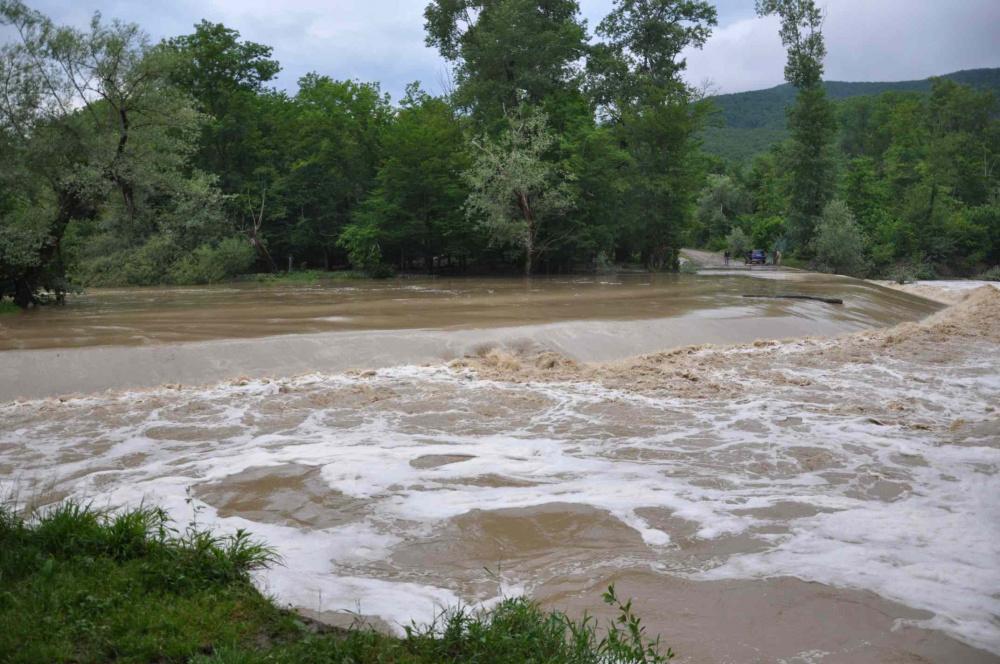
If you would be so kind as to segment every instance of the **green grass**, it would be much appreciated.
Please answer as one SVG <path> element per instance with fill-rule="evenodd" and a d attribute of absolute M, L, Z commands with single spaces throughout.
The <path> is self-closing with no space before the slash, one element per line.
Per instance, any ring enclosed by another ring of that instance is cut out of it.
<path fill-rule="evenodd" d="M 781 266 L 810 271 L 814 269 L 810 261 L 790 256 L 783 255 L 781 261 Z"/>
<path fill-rule="evenodd" d="M 239 278 L 240 281 L 254 281 L 267 284 L 298 284 L 331 281 L 343 281 L 369 278 L 364 273 L 355 271 L 337 271 L 303 270 L 290 272 L 249 274 Z"/>
<path fill-rule="evenodd" d="M 74 502 L 66 502 L 25 519 L 8 506 L 0 508 L 0 661 L 13 663 L 70 662 L 194 662 L 200 664 L 371 662 L 413 664 L 459 662 L 500 663 L 531 662 L 588 664 L 665 662 L 674 655 L 649 638 L 629 602 L 621 602 L 610 587 L 603 600 L 618 611 L 618 620 L 603 626 L 590 617 L 576 622 L 522 598 L 509 598 L 487 612 L 459 608 L 444 612 L 432 626 L 410 626 L 404 638 L 395 638 L 364 627 L 349 630 L 329 629 L 303 619 L 260 594 L 249 580 L 251 572 L 280 562 L 273 551 L 244 532 L 221 538 L 192 525 L 182 531 L 174 529 L 162 510 L 144 507 L 113 514 Z"/>
<path fill-rule="evenodd" d="M 19 307 L 12 302 L 0 299 L 0 315 L 6 315 L 13 314 L 17 313 L 21 311 L 20 307 Z"/>

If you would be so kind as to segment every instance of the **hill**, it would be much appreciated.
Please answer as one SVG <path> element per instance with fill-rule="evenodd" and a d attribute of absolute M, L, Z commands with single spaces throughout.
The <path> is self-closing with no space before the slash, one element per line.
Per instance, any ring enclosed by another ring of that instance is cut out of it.
<path fill-rule="evenodd" d="M 796 89 L 788 83 L 767 89 L 714 96 L 710 98 L 715 104 L 717 125 L 706 130 L 704 134 L 705 150 L 710 153 L 730 160 L 743 161 L 767 149 L 787 136 L 786 121 L 786 109 L 795 101 Z M 859 96 L 877 95 L 887 92 L 926 92 L 930 90 L 932 78 L 920 80 L 887 82 L 853 82 L 827 81 L 824 85 L 830 98 L 836 101 Z M 940 76 L 960 83 L 981 89 L 991 89 L 1000 94 L 1000 67 L 959 71 Z"/>

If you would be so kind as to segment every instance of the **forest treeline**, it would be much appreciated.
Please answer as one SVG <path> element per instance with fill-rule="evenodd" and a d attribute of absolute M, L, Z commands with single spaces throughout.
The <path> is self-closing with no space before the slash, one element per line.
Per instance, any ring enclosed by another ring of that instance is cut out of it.
<path fill-rule="evenodd" d="M 748 165 L 731 164 L 703 152 L 700 137 L 711 119 L 712 103 L 683 81 L 685 48 L 703 46 L 716 22 L 716 8 L 701 0 L 620 0 L 591 32 L 575 0 L 432 0 L 425 10 L 426 41 L 451 64 L 453 82 L 446 95 L 431 95 L 415 82 L 396 103 L 374 82 L 336 80 L 317 72 L 301 77 L 294 95 L 274 87 L 280 67 L 268 45 L 249 42 L 227 26 L 202 21 L 192 33 L 152 43 L 139 26 L 95 18 L 87 30 L 59 26 L 18 0 L 0 0 L 0 21 L 10 38 L 0 50 L 0 291 L 24 307 L 78 286 L 216 282 L 249 271 L 352 268 L 378 277 L 395 271 L 555 273 L 631 263 L 655 270 L 677 270 L 681 246 L 777 249 L 826 269 L 862 274 L 907 269 L 944 274 L 974 274 L 1000 262 L 1000 211 L 997 172 L 1000 131 L 995 97 L 948 81 L 936 81 L 930 94 L 891 94 L 832 103 L 822 87 L 822 15 L 811 0 L 758 0 L 758 13 L 779 15 L 788 55 L 786 79 L 796 90 L 787 140 Z"/>

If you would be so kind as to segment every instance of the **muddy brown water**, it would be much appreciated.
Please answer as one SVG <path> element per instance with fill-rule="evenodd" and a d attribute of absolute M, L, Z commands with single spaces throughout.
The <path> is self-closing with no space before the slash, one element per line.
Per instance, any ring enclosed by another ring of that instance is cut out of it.
<path fill-rule="evenodd" d="M 201 288 L 95 289 L 69 299 L 69 304 L 0 318 L 0 350 L 140 345 L 342 331 L 376 330 L 492 328 L 582 320 L 627 320 L 683 317 L 775 319 L 770 334 L 782 336 L 781 319 L 795 317 L 826 319 L 833 331 L 894 323 L 919 317 L 937 309 L 920 299 L 898 295 L 854 280 L 816 274 L 760 272 L 757 279 L 742 275 L 631 275 L 600 277 L 513 279 L 454 278 L 371 281 L 320 281 L 305 285 L 272 285 L 253 283 Z M 742 295 L 790 293 L 847 296 L 845 307 L 790 306 L 787 302 L 743 299 Z"/>
<path fill-rule="evenodd" d="M 411 279 L 388 281 L 332 281 L 304 286 L 245 284 L 236 286 L 172 289 L 96 290 L 74 298 L 66 305 L 0 318 L 0 352 L 4 349 L 0 400 L 173 384 L 201 384 L 238 377 L 287 376 L 315 370 L 329 371 L 441 362 L 472 353 L 485 344 L 536 345 L 582 361 L 605 361 L 682 345 L 835 334 L 919 319 L 941 308 L 939 304 L 855 280 L 798 272 L 716 273 L 704 276 L 678 275 L 519 279 Z M 844 305 L 796 300 L 746 298 L 742 296 L 786 293 L 842 297 Z"/>
<path fill-rule="evenodd" d="M 277 546 L 286 563 L 258 577 L 262 588 L 309 614 L 343 624 L 360 615 L 385 630 L 432 618 L 441 607 L 523 593 L 576 615 L 603 611 L 599 594 L 611 582 L 635 604 L 646 625 L 687 662 L 993 662 L 1000 651 L 1000 504 L 1000 384 L 995 341 L 990 337 L 930 338 L 916 352 L 866 344 L 847 350 L 837 340 L 697 350 L 680 370 L 657 369 L 659 379 L 587 380 L 587 373 L 561 381 L 487 379 L 470 369 L 440 363 L 486 344 L 545 348 L 584 359 L 610 359 L 686 343 L 751 341 L 758 338 L 840 334 L 924 318 L 940 305 L 849 280 L 790 272 L 784 275 L 510 281 L 494 280 L 364 283 L 310 289 L 169 291 L 177 306 L 156 314 L 145 293 L 103 293 L 50 314 L 49 329 L 26 348 L 42 318 L 3 322 L 12 349 L 0 353 L 0 372 L 35 370 L 37 397 L 85 390 L 82 397 L 0 403 L 0 480 L 37 504 L 72 495 L 116 507 L 145 500 L 165 506 L 182 525 L 191 519 L 227 531 L 245 527 Z M 843 297 L 844 307 L 800 301 L 745 301 L 743 292 L 791 292 Z M 340 368 L 372 366 L 378 371 L 339 373 Z M 258 376 L 219 382 L 237 370 Z M 216 321 L 205 329 L 194 324 L 199 315 Z M 95 332 L 105 322 L 118 331 Z"/>

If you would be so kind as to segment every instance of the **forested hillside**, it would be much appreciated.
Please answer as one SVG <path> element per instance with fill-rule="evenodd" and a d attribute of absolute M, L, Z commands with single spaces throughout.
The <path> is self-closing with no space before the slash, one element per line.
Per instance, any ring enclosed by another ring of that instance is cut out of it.
<path fill-rule="evenodd" d="M 710 98 L 715 110 L 709 127 L 704 131 L 705 151 L 727 159 L 746 160 L 787 138 L 787 109 L 795 102 L 796 90 L 792 85 L 786 83 L 769 89 L 714 96 Z M 925 93 L 930 92 L 933 78 L 920 80 L 889 82 L 852 82 L 824 81 L 823 86 L 829 98 L 835 101 L 861 96 L 879 95 L 888 92 L 912 92 Z M 1000 93 L 1000 68 L 962 70 L 939 77 L 981 90 Z"/>

